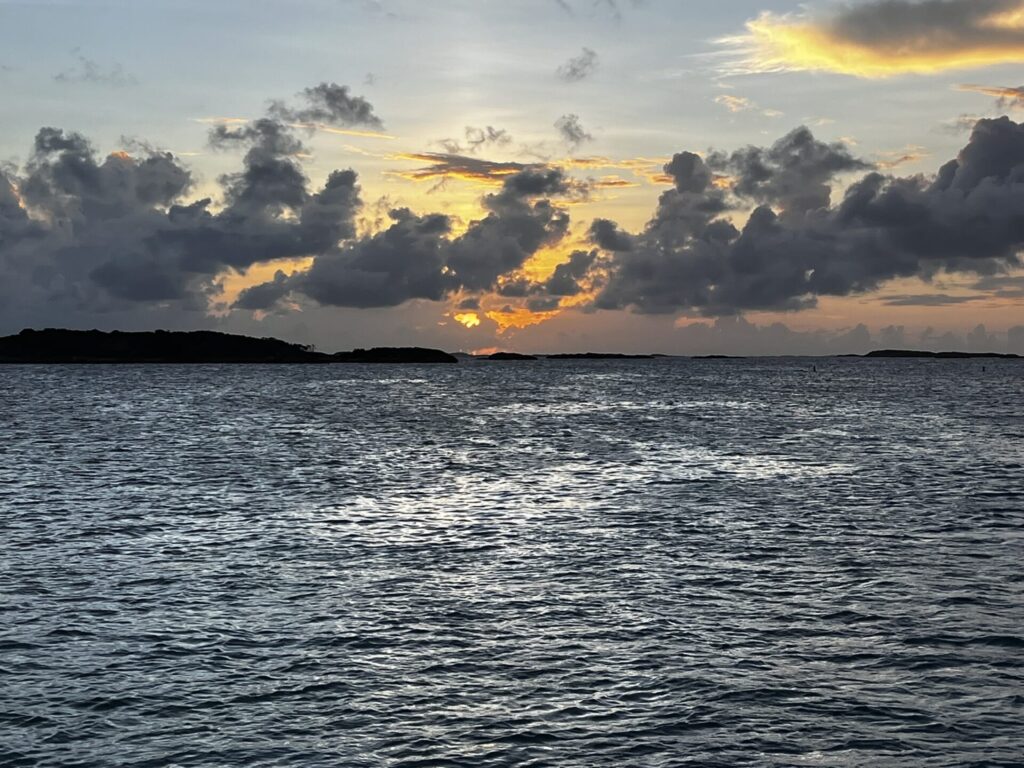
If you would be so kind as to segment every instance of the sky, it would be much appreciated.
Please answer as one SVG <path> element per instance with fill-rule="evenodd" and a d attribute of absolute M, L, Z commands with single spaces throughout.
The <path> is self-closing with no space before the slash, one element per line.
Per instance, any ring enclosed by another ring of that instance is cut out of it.
<path fill-rule="evenodd" d="M 1024 125 L 1024 0 L 738 1 L 687 4 L 676 0 L 89 0 L 0 0 L 0 334 L 27 327 L 211 329 L 288 339 L 331 351 L 361 346 L 418 345 L 457 351 L 617 351 L 680 354 L 829 354 L 892 347 L 1024 352 Z"/>

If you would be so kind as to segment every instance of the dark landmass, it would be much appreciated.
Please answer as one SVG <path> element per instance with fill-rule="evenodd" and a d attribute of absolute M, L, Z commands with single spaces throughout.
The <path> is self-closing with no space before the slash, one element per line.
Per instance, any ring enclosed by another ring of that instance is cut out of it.
<path fill-rule="evenodd" d="M 27 329 L 16 335 L 0 338 L 0 362 L 13 363 L 328 363 L 331 356 L 316 353 L 310 348 L 270 338 L 261 339 L 209 331 L 181 332 L 158 331 L 148 332 L 109 332 L 54 329 L 38 330 Z"/>
<path fill-rule="evenodd" d="M 319 353 L 308 347 L 271 338 L 256 338 L 210 331 L 179 332 L 165 331 L 137 332 L 110 332 L 55 329 L 37 330 L 27 329 L 16 335 L 0 338 L 0 363 L 95 363 L 256 364 L 398 363 L 458 363 L 457 359 L 441 351 L 417 348 L 360 350 L 334 355 Z"/>
<path fill-rule="evenodd" d="M 392 364 L 455 364 L 459 362 L 458 358 L 440 350 L 421 348 L 374 348 L 369 350 L 363 349 L 358 349 L 351 352 L 341 352 L 330 357 L 330 362 L 343 363 Z"/>
<path fill-rule="evenodd" d="M 356 363 L 367 364 L 456 364 L 460 358 L 495 361 L 536 361 L 538 356 L 509 352 L 499 352 L 483 358 L 460 353 L 453 355 L 439 350 L 414 347 L 361 349 L 333 354 L 317 352 L 313 348 L 272 338 L 256 338 L 210 331 L 179 332 L 175 331 L 111 332 L 53 329 L 39 330 L 27 329 L 14 336 L 0 337 L 0 363 L 70 363 L 303 364 Z M 864 355 L 844 355 L 839 357 L 949 359 L 1022 359 L 1022 355 L 995 353 L 939 352 L 888 349 L 874 351 Z M 659 354 L 636 355 L 592 352 L 554 354 L 541 356 L 552 360 L 647 360 L 667 357 Z M 727 355 L 704 355 L 691 358 L 701 360 L 746 359 Z"/>
<path fill-rule="evenodd" d="M 935 352 L 911 350 L 877 350 L 862 356 L 868 358 L 918 358 L 941 359 L 983 359 L 987 358 L 1008 359 L 1020 359 L 1020 355 L 1012 354 L 990 353 L 946 352 Z"/>
<path fill-rule="evenodd" d="M 653 359 L 666 357 L 663 355 L 637 355 L 604 353 L 573 353 L 569 354 L 553 354 L 544 356 L 548 359 L 559 360 L 618 360 L 641 359 Z"/>
<path fill-rule="evenodd" d="M 497 361 L 533 361 L 538 359 L 536 356 L 509 352 L 500 352 L 489 355 L 485 358 L 486 360 Z"/>

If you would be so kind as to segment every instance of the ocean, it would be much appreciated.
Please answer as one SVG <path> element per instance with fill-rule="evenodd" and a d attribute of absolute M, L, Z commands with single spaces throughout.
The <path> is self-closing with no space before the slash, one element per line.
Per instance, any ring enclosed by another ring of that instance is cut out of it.
<path fill-rule="evenodd" d="M 457 366 L 5 366 L 0 377 L 0 766 L 386 766 L 393 768 L 524 766 L 1021 766 L 1024 755 L 1024 361 L 846 360 L 660 360 L 463 363 Z"/>

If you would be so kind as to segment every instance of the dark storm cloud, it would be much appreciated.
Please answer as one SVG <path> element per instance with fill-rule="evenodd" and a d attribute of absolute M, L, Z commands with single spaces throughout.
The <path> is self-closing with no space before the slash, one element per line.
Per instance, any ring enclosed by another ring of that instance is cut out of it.
<path fill-rule="evenodd" d="M 929 277 L 943 270 L 991 275 L 1019 264 L 1017 253 L 1024 244 L 1024 127 L 1004 118 L 978 121 L 968 145 L 933 178 L 884 176 L 873 171 L 851 185 L 842 201 L 830 205 L 830 183 L 835 175 L 864 166 L 839 146 L 821 144 L 802 129 L 766 149 L 747 149 L 729 156 L 712 154 L 707 161 L 735 173 L 733 192 L 712 181 L 712 169 L 699 156 L 681 152 L 664 168 L 676 184 L 661 196 L 655 215 L 627 250 L 618 250 L 629 243 L 610 222 L 594 222 L 591 238 L 614 247 L 606 284 L 595 302 L 599 308 L 628 308 L 647 313 L 687 311 L 724 315 L 750 310 L 795 310 L 813 306 L 818 296 L 865 292 L 895 277 Z M 722 215 L 747 200 L 759 203 L 739 230 Z"/>
<path fill-rule="evenodd" d="M 371 122 L 366 109 L 352 107 L 346 90 L 327 84 L 305 91 L 310 107 L 300 114 L 275 104 L 260 120 L 214 124 L 208 139 L 214 150 L 242 152 L 241 169 L 220 177 L 221 199 L 186 199 L 193 185 L 191 174 L 172 154 L 158 151 L 142 141 L 133 142 L 133 154 L 117 152 L 102 158 L 82 135 L 50 128 L 38 132 L 30 159 L 23 169 L 4 169 L 0 177 L 0 310 L 12 317 L 28 317 L 26 306 L 47 307 L 47 316 L 157 308 L 169 312 L 205 311 L 221 290 L 217 281 L 226 272 L 287 259 L 313 257 L 311 268 L 289 275 L 279 270 L 271 281 L 243 290 L 233 307 L 244 310 L 284 310 L 290 299 L 330 306 L 391 307 L 413 299 L 442 300 L 460 292 L 490 291 L 503 276 L 517 272 L 538 250 L 561 240 L 568 232 L 569 216 L 557 199 L 577 199 L 587 191 L 558 168 L 492 163 L 476 158 L 448 155 L 419 156 L 434 163 L 418 177 L 461 175 L 486 180 L 499 188 L 481 199 L 485 214 L 453 237 L 450 217 L 437 213 L 418 215 L 404 208 L 390 210 L 390 223 L 381 231 L 357 238 L 355 220 L 361 205 L 356 174 L 350 170 L 333 171 L 320 189 L 313 189 L 298 160 L 305 152 L 296 121 Z M 468 135 L 469 142 L 502 140 L 502 134 L 494 129 Z"/>
<path fill-rule="evenodd" d="M 413 299 L 442 300 L 461 290 L 478 291 L 494 289 L 502 276 L 519 270 L 542 246 L 560 241 L 568 231 L 569 216 L 548 198 L 572 194 L 572 185 L 560 169 L 525 169 L 505 178 L 500 191 L 484 196 L 482 203 L 487 216 L 471 223 L 461 236 L 450 238 L 451 220 L 440 213 L 420 217 L 403 208 L 391 212 L 392 225 L 378 234 L 358 239 L 318 256 L 309 271 L 290 277 L 283 291 L 277 279 L 265 289 L 257 285 L 259 302 L 246 296 L 246 308 L 266 309 L 266 300 L 275 303 L 289 293 L 306 296 L 322 305 L 353 307 L 393 307 Z"/>
<path fill-rule="evenodd" d="M 347 128 L 365 127 L 379 130 L 383 128 L 383 123 L 374 112 L 372 104 L 362 97 L 353 96 L 347 86 L 324 82 L 303 91 L 300 95 L 306 105 L 302 107 L 290 107 L 281 102 L 274 102 L 271 107 L 271 115 L 282 120 L 326 125 Z"/>
<path fill-rule="evenodd" d="M 526 299 L 525 307 L 534 312 L 546 312 L 557 308 L 563 298 L 579 295 L 594 279 L 591 270 L 599 259 L 598 250 L 584 251 L 580 250 L 572 253 L 566 261 L 557 265 L 549 278 L 541 282 L 535 282 L 523 277 L 518 277 L 503 279 L 498 283 L 496 293 L 502 297 Z"/>
<path fill-rule="evenodd" d="M 579 82 L 588 78 L 596 71 L 598 64 L 598 55 L 594 50 L 584 47 L 580 55 L 571 58 L 562 65 L 557 68 L 557 76 L 564 81 L 572 83 Z"/>
<path fill-rule="evenodd" d="M 278 270 L 271 281 L 253 286 L 242 291 L 233 306 L 240 309 L 255 310 L 269 310 L 273 308 L 292 290 L 287 276 L 283 271 Z"/>
<path fill-rule="evenodd" d="M 568 261 L 558 265 L 549 279 L 542 286 L 548 295 L 561 297 L 578 295 L 582 290 L 581 282 L 586 276 L 598 257 L 598 251 L 576 251 L 571 254 Z"/>
<path fill-rule="evenodd" d="M 556 121 L 555 126 L 563 140 L 574 150 L 586 142 L 593 140 L 593 136 L 584 129 L 578 116 L 574 114 L 567 114 L 562 116 Z"/>
<path fill-rule="evenodd" d="M 457 280 L 445 268 L 446 235 L 450 232 L 450 218 L 440 214 L 417 216 L 407 209 L 397 209 L 390 212 L 392 225 L 380 233 L 358 240 L 347 246 L 317 257 L 309 271 L 292 279 L 293 289 L 315 300 L 321 305 L 355 307 L 396 306 L 412 299 L 441 300 L 458 286 Z"/>
<path fill-rule="evenodd" d="M 571 194 L 571 182 L 560 169 L 527 169 L 507 178 L 499 192 L 484 197 L 482 203 L 487 214 L 483 219 L 473 222 L 465 233 L 450 245 L 447 264 L 463 287 L 472 290 L 485 290 L 493 286 L 500 276 L 520 269 L 530 257 L 544 246 L 556 243 L 567 234 L 570 216 L 548 198 Z"/>
<path fill-rule="evenodd" d="M 590 241 L 603 250 L 614 252 L 631 251 L 634 246 L 634 237 L 628 233 L 621 230 L 615 222 L 605 219 L 595 219 L 590 226 L 588 234 Z"/>
<path fill-rule="evenodd" d="M 321 189 L 312 189 L 295 156 L 303 149 L 292 128 L 272 115 L 246 124 L 214 126 L 209 141 L 217 149 L 245 151 L 242 171 L 222 177 L 223 203 L 215 209 L 212 199 L 184 201 L 193 184 L 190 172 L 170 153 L 157 151 L 144 142 L 134 142 L 132 154 L 117 151 L 102 158 L 82 135 L 49 127 L 38 131 L 30 158 L 23 169 L 4 173 L 0 186 L 0 273 L 3 277 L 4 309 L 13 314 L 15 306 L 49 306 L 52 315 L 114 311 L 137 305 L 175 307 L 184 311 L 205 310 L 217 290 L 213 278 L 228 269 L 244 270 L 254 264 L 327 252 L 355 234 L 354 220 L 360 204 L 354 171 L 333 171 Z"/>
<path fill-rule="evenodd" d="M 732 190 L 738 195 L 758 203 L 777 206 L 786 213 L 802 214 L 815 209 L 828 207 L 831 201 L 831 182 L 841 173 L 868 170 L 871 166 L 853 156 L 844 144 L 838 143 L 828 144 L 817 140 L 808 128 L 802 127 L 793 131 L 768 148 L 750 146 L 729 154 L 715 153 L 708 157 L 707 165 L 713 170 L 730 175 L 733 179 Z"/>

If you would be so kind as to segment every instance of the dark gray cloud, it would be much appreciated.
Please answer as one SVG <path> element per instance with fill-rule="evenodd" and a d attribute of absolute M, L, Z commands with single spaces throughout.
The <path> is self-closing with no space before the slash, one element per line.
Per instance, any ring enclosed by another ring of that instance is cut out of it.
<path fill-rule="evenodd" d="M 117 152 L 101 157 L 82 135 L 53 128 L 38 131 L 30 158 L 23 168 L 3 172 L 0 190 L 0 315 L 29 317 L 42 305 L 54 316 L 126 311 L 132 307 L 160 307 L 168 312 L 203 312 L 217 295 L 216 276 L 230 269 L 243 271 L 255 264 L 326 253 L 355 234 L 355 217 L 361 204 L 353 171 L 334 171 L 320 189 L 312 189 L 296 157 L 303 144 L 287 124 L 271 116 L 242 125 L 216 125 L 209 134 L 212 147 L 245 151 L 241 171 L 220 178 L 223 196 L 219 207 L 210 199 L 185 201 L 194 184 L 190 172 L 173 154 L 156 150 L 144 142 L 133 142 L 133 153 Z"/>
<path fill-rule="evenodd" d="M 579 148 L 582 144 L 593 140 L 593 136 L 584 129 L 578 116 L 574 114 L 567 114 L 562 116 L 555 122 L 555 126 L 563 140 L 573 149 Z"/>
<path fill-rule="evenodd" d="M 864 166 L 839 146 L 820 144 L 802 128 L 768 149 L 747 149 L 729 156 L 712 153 L 706 163 L 694 154 L 680 153 L 664 168 L 676 185 L 661 196 L 657 211 L 643 232 L 633 237 L 630 250 L 617 250 L 628 243 L 609 222 L 594 223 L 591 234 L 595 244 L 614 245 L 607 282 L 595 303 L 602 308 L 630 308 L 646 313 L 694 311 L 710 315 L 756 310 L 798 310 L 814 305 L 818 296 L 866 292 L 895 277 L 930 277 L 943 270 L 993 276 L 1020 263 L 1017 253 L 1024 245 L 1024 127 L 1006 118 L 978 121 L 968 145 L 933 178 L 884 176 L 873 171 L 851 185 L 840 203 L 830 204 L 833 176 Z M 722 214 L 749 200 L 758 204 L 739 231 Z M 733 192 L 713 182 L 710 164 L 735 173 Z"/>
<path fill-rule="evenodd" d="M 240 309 L 255 310 L 271 310 L 292 290 L 287 276 L 283 271 L 278 270 L 271 281 L 253 286 L 242 291 L 233 306 Z"/>
<path fill-rule="evenodd" d="M 556 73 L 563 81 L 572 83 L 584 80 L 591 76 L 597 70 L 599 58 L 594 50 L 584 47 L 580 55 L 571 58 L 558 68 Z"/>
<path fill-rule="evenodd" d="M 507 178 L 499 192 L 483 197 L 483 205 L 488 214 L 483 219 L 473 222 L 465 233 L 450 245 L 447 264 L 462 285 L 469 290 L 486 290 L 493 286 L 500 276 L 516 271 L 540 248 L 560 241 L 568 231 L 569 215 L 549 198 L 570 195 L 573 185 L 560 169 L 527 169 Z"/>
<path fill-rule="evenodd" d="M 568 261 L 557 265 L 552 275 L 543 285 L 543 290 L 551 296 L 562 297 L 578 295 L 583 289 L 581 283 L 588 275 L 591 268 L 596 262 L 598 255 L 597 250 L 585 251 L 580 250 L 572 253 Z"/>
<path fill-rule="evenodd" d="M 435 180 L 440 181 L 453 178 L 492 184 L 500 184 L 508 177 L 526 170 L 530 166 L 516 162 L 495 162 L 460 154 L 427 152 L 405 154 L 400 158 L 412 161 L 418 161 L 426 164 L 417 169 L 397 173 L 400 177 L 415 181 Z"/>
<path fill-rule="evenodd" d="M 907 53 L 968 49 L 975 46 L 996 48 L 999 41 L 1020 42 L 1024 37 L 1020 30 L 1012 26 L 998 27 L 988 21 L 999 14 L 1021 10 L 1020 0 L 874 0 L 858 4 L 844 3 L 839 6 L 839 12 L 827 22 L 827 28 L 839 39 L 877 50 L 901 50 Z"/>
<path fill-rule="evenodd" d="M 600 248 L 607 251 L 616 252 L 630 251 L 634 248 L 635 240 L 633 236 L 619 228 L 615 222 L 605 219 L 595 219 L 590 226 L 588 234 L 591 241 Z"/>
<path fill-rule="evenodd" d="M 933 307 L 954 305 L 973 302 L 985 298 L 981 296 L 972 296 L 941 294 L 907 294 L 884 297 L 883 303 L 889 306 L 928 306 Z"/>
<path fill-rule="evenodd" d="M 730 154 L 712 153 L 707 160 L 708 168 L 734 177 L 732 187 L 735 194 L 761 204 L 776 206 L 788 214 L 801 214 L 831 205 L 831 183 L 839 174 L 871 169 L 869 164 L 853 156 L 845 145 L 838 143 L 828 144 L 817 140 L 808 128 L 802 127 L 793 131 L 768 148 L 749 146 Z"/>
<path fill-rule="evenodd" d="M 303 90 L 300 95 L 305 104 L 301 107 L 292 107 L 278 101 L 272 103 L 270 115 L 280 120 L 304 123 L 321 124 L 345 128 L 363 128 L 383 129 L 383 123 L 375 113 L 372 104 L 362 97 L 351 95 L 349 87 L 325 82 Z"/>
<path fill-rule="evenodd" d="M 974 290 L 987 292 L 998 298 L 1024 298 L 1024 276 L 992 275 L 983 278 L 972 286 Z"/>
<path fill-rule="evenodd" d="M 244 296 L 236 307 L 266 309 L 291 293 L 307 297 L 322 305 L 366 308 L 395 306 L 414 299 L 442 300 L 459 291 L 485 291 L 496 287 L 502 277 L 519 270 L 541 247 L 560 241 L 568 232 L 569 216 L 549 198 L 572 195 L 572 185 L 560 169 L 525 169 L 506 177 L 499 191 L 485 196 L 482 201 L 487 216 L 471 223 L 463 234 L 452 239 L 450 218 L 440 214 L 417 216 L 404 208 L 391 211 L 392 225 L 378 234 L 351 241 L 317 257 L 309 271 L 290 277 L 283 286 L 279 280 L 253 289 L 256 297 Z"/>
<path fill-rule="evenodd" d="M 292 278 L 292 289 L 328 306 L 365 307 L 396 306 L 412 299 L 441 300 L 458 287 L 458 281 L 445 267 L 445 250 L 451 223 L 448 217 L 440 214 L 417 216 L 407 209 L 396 209 L 391 212 L 392 225 L 379 233 L 317 257 L 309 271 Z"/>

